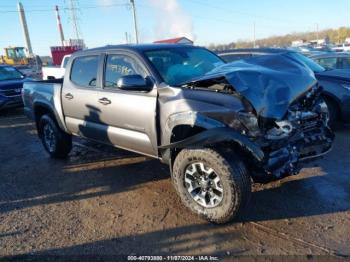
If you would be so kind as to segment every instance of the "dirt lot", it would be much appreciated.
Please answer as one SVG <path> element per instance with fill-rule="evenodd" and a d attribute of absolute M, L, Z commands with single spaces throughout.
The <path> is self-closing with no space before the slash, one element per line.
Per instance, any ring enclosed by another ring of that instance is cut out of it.
<path fill-rule="evenodd" d="M 255 185 L 252 200 L 248 209 L 238 221 L 222 226 L 211 225 L 195 216 L 182 205 L 171 184 L 167 167 L 154 160 L 112 148 L 77 139 L 72 153 L 69 159 L 63 161 L 51 160 L 44 151 L 35 131 L 34 125 L 23 116 L 20 109 L 13 112 L 3 112 L 0 117 L 0 257 L 21 254 L 55 254 L 59 255 L 106 254 L 142 255 L 171 254 L 210 254 L 222 256 L 232 255 L 267 254 L 276 254 L 311 255 L 331 255 L 337 257 L 350 256 L 350 128 L 343 127 L 338 130 L 335 146 L 332 152 L 324 158 L 303 169 L 300 175 L 267 185 Z"/>

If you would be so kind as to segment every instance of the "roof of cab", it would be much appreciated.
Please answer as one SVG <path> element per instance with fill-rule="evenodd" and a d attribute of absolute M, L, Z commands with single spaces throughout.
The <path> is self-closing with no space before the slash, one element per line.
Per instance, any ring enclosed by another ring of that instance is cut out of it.
<path fill-rule="evenodd" d="M 91 52 L 100 51 L 104 51 L 120 49 L 132 50 L 138 52 L 148 51 L 155 50 L 168 49 L 188 47 L 193 48 L 197 48 L 196 46 L 180 44 L 124 44 L 120 45 L 108 45 L 101 47 L 93 48 L 76 52 L 77 53 Z"/>

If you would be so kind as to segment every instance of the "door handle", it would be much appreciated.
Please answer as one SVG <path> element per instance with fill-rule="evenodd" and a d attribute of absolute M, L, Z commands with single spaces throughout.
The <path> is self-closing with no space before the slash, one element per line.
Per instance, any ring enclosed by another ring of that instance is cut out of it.
<path fill-rule="evenodd" d="M 102 98 L 101 98 L 97 101 L 100 101 L 98 102 L 104 105 L 106 105 L 111 104 L 111 100 L 107 99 L 109 98 L 104 97 Z"/>
<path fill-rule="evenodd" d="M 71 93 L 67 93 L 66 95 L 65 93 L 65 98 L 69 100 L 73 99 L 74 97 Z"/>

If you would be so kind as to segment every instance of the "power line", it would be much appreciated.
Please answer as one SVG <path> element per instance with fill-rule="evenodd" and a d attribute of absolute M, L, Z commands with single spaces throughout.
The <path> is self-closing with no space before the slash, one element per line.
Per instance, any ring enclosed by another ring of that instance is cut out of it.
<path fill-rule="evenodd" d="M 73 9 L 77 10 L 80 9 L 88 9 L 101 8 L 126 6 L 131 6 L 127 3 L 121 3 L 117 4 L 100 5 L 82 6 L 78 7 L 80 8 L 75 7 L 71 8 L 72 7 L 65 7 L 59 6 L 60 9 L 69 11 Z M 52 12 L 53 9 L 52 8 L 50 9 L 26 9 L 25 13 L 32 12 Z M 0 13 L 18 13 L 18 10 L 0 10 Z"/>

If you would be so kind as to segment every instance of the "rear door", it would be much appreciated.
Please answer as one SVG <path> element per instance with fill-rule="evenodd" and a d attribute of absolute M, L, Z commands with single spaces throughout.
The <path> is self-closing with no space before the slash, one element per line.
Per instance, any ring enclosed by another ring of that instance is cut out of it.
<path fill-rule="evenodd" d="M 144 77 L 151 76 L 142 60 L 132 53 L 120 52 L 114 52 L 106 53 L 104 61 L 104 76 L 102 80 L 102 89 L 100 93 L 99 99 L 106 101 L 100 108 L 100 121 L 107 127 L 107 133 L 110 143 L 116 146 L 133 151 L 152 156 L 158 156 L 157 144 L 156 115 L 156 109 L 157 95 L 156 84 L 151 92 L 137 91 L 129 91 L 117 89 L 117 82 L 122 75 L 140 75 Z"/>
<path fill-rule="evenodd" d="M 87 54 L 87 55 L 76 57 L 72 62 L 71 69 L 67 71 L 64 80 L 62 91 L 62 104 L 66 125 L 69 131 L 75 134 L 103 142 L 108 142 L 108 138 L 106 132 L 106 126 L 101 123 L 101 104 L 99 100 L 101 97 L 100 73 L 100 69 L 103 63 L 103 55 L 97 54 Z"/>

